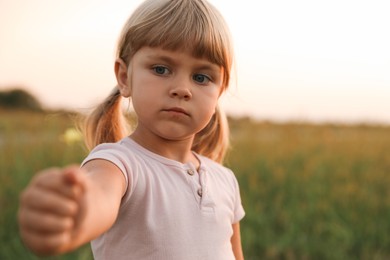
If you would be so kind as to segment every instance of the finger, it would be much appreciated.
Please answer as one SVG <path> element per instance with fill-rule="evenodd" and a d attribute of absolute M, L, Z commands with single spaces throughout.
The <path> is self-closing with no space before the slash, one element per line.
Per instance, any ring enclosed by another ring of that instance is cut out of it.
<path fill-rule="evenodd" d="M 60 191 L 62 187 L 63 188 L 67 186 L 63 179 L 63 171 L 59 168 L 50 168 L 37 173 L 36 175 L 31 182 L 31 186 L 36 186 L 47 190 Z"/>
<path fill-rule="evenodd" d="M 81 175 L 82 170 L 76 165 L 72 165 L 63 169 L 64 177 L 65 177 L 64 179 L 67 183 L 71 184 L 75 184 L 80 182 L 81 181 L 82 181 L 79 176 L 80 175 Z"/>
<path fill-rule="evenodd" d="M 79 166 L 73 165 L 64 169 L 63 172 L 64 181 L 68 184 L 74 186 L 78 186 L 82 190 L 86 189 L 85 188 L 86 177 L 85 173 Z"/>
<path fill-rule="evenodd" d="M 50 190 L 55 192 L 60 193 L 73 199 L 78 197 L 80 192 L 81 188 L 77 188 L 77 185 L 82 185 L 75 182 L 68 181 L 67 175 L 69 174 L 73 175 L 77 168 L 73 167 L 71 172 L 68 168 L 63 170 L 58 168 L 51 168 L 38 173 L 36 177 L 32 180 L 31 186 L 36 186 L 46 190 Z"/>
<path fill-rule="evenodd" d="M 76 200 L 70 198 L 59 193 L 54 192 L 49 190 L 39 189 L 30 189 L 21 195 L 20 204 L 24 207 L 34 210 L 52 212 L 50 213 L 65 216 L 73 216 L 77 213 L 78 207 Z"/>
<path fill-rule="evenodd" d="M 71 238 L 70 233 L 65 232 L 59 233 L 48 234 L 44 234 L 33 232 L 26 232 L 22 234 L 22 239 L 27 246 L 34 252 L 39 255 L 51 255 L 61 253 L 65 251 L 64 247 L 69 244 Z"/>
<path fill-rule="evenodd" d="M 85 196 L 87 188 L 88 182 L 88 178 L 85 171 L 80 169 L 80 168 L 75 169 L 74 167 L 71 167 L 64 170 L 65 174 L 65 177 L 67 181 L 73 183 L 73 185 L 76 196 L 75 200 L 77 201 L 79 208 L 78 209 L 77 215 L 75 219 L 75 224 L 76 226 L 80 224 L 85 215 Z"/>
<path fill-rule="evenodd" d="M 21 225 L 24 230 L 28 230 L 30 232 L 44 233 L 46 234 L 63 232 L 69 230 L 74 226 L 74 222 L 73 218 L 69 217 L 61 216 L 39 211 L 33 210 L 24 210 L 19 218 Z"/>

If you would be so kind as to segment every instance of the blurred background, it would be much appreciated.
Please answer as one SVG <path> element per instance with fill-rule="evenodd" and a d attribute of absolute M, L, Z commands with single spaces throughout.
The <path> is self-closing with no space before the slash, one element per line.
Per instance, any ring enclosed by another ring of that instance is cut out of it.
<path fill-rule="evenodd" d="M 232 86 L 221 101 L 230 118 L 232 148 L 224 164 L 233 169 L 239 181 L 243 203 L 247 214 L 242 223 L 242 238 L 246 259 L 390 259 L 390 253 L 390 113 L 390 37 L 388 32 L 390 5 L 387 1 L 352 1 L 348 0 L 312 1 L 232 1 L 210 0 L 223 14 L 231 29 L 236 50 L 236 70 Z M 123 24 L 140 1 L 69 0 L 65 1 L 35 0 L 0 0 L 0 259 L 40 259 L 27 251 L 19 239 L 16 215 L 19 194 L 36 172 L 43 168 L 81 162 L 88 152 L 76 127 L 79 115 L 95 106 L 105 98 L 115 84 L 113 69 L 116 42 Z M 48 259 L 93 259 L 88 245 L 73 253 Z"/>
<path fill-rule="evenodd" d="M 288 1 L 257 1 L 243 0 L 238 3 L 234 1 L 211 0 L 224 16 L 230 26 L 235 44 L 237 64 L 237 79 L 223 101 L 225 109 L 232 115 L 246 115 L 260 119 L 268 119 L 282 121 L 291 120 L 353 122 L 390 122 L 388 98 L 390 94 L 390 39 L 388 32 L 390 3 L 386 1 L 310 1 L 306 0 Z M 137 0 L 129 1 L 120 0 L 112 1 L 73 0 L 63 1 L 39 0 L 35 1 L 15 0 L 0 0 L 0 89 L 15 85 L 23 86 L 38 96 L 45 106 L 79 109 L 89 108 L 105 97 L 115 83 L 113 68 L 117 38 L 129 14 L 141 1 Z"/>

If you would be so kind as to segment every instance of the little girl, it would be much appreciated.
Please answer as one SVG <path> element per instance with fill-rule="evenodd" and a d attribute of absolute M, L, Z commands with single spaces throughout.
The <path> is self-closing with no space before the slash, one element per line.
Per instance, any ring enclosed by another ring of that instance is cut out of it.
<path fill-rule="evenodd" d="M 93 149 L 80 168 L 76 166 L 48 169 L 36 175 L 21 196 L 19 215 L 20 232 L 23 242 L 38 255 L 52 255 L 71 251 L 90 241 L 95 259 L 203 259 L 218 260 L 243 259 L 241 246 L 239 222 L 244 216 L 237 180 L 232 172 L 221 165 L 228 142 L 226 119 L 218 108 L 218 98 L 228 88 L 233 55 L 228 29 L 219 12 L 205 0 L 147 0 L 137 8 L 125 25 L 119 41 L 115 70 L 117 86 L 109 97 L 88 118 L 86 124 L 86 143 Z M 128 137 L 121 110 L 121 98 L 130 98 L 138 120 L 135 130 Z"/>

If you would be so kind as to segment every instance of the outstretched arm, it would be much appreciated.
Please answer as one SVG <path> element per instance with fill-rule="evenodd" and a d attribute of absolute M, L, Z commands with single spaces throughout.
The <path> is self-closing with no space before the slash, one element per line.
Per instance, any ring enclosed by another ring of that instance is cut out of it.
<path fill-rule="evenodd" d="M 81 169 L 75 165 L 62 169 L 48 169 L 36 175 L 21 196 L 18 218 L 22 240 L 35 253 L 41 255 L 52 255 L 64 253 L 75 249 L 95 238 L 110 228 L 115 221 L 119 209 L 121 198 L 125 190 L 125 178 L 118 168 L 110 162 L 102 160 L 94 160 L 89 162 Z"/>

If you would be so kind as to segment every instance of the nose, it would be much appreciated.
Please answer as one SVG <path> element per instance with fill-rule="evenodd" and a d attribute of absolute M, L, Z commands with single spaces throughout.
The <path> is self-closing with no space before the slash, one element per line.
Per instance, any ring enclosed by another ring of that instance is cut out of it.
<path fill-rule="evenodd" d="M 186 83 L 183 81 L 178 81 L 180 82 L 176 82 L 176 85 L 170 89 L 169 95 L 173 98 L 177 98 L 186 100 L 190 100 L 192 97 L 192 93 L 191 93 L 189 85 L 191 83 Z"/>

